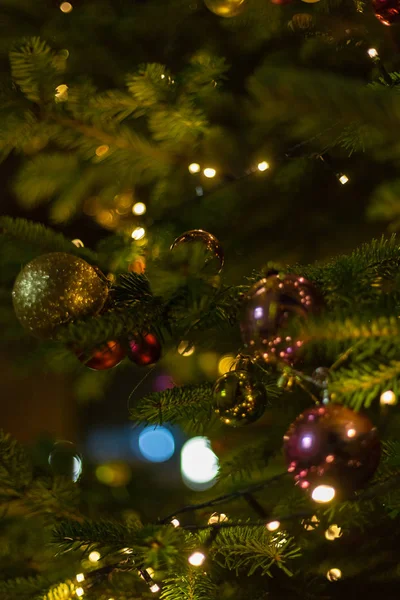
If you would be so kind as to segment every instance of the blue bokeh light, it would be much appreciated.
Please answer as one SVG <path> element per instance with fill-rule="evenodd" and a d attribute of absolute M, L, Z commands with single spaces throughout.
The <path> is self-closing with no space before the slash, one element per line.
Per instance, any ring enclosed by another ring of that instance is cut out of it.
<path fill-rule="evenodd" d="M 173 456 L 175 449 L 175 442 L 173 434 L 166 428 L 161 426 L 156 428 L 153 426 L 148 426 L 142 430 L 139 436 L 139 449 L 144 458 L 152 462 L 164 462 L 168 460 Z"/>

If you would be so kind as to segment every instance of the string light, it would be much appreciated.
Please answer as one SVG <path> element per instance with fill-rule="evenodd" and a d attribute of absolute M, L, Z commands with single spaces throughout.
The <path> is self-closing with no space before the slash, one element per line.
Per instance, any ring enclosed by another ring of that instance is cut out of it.
<path fill-rule="evenodd" d="M 340 569 L 338 568 L 333 568 L 329 570 L 326 575 L 327 579 L 332 582 L 337 581 L 342 577 L 342 573 Z"/>
<path fill-rule="evenodd" d="M 338 176 L 338 179 L 341 184 L 344 185 L 349 181 L 349 178 L 344 174 L 342 174 Z"/>
<path fill-rule="evenodd" d="M 392 390 L 388 390 L 384 392 L 383 392 L 380 397 L 380 404 L 383 405 L 393 405 L 397 404 L 397 400 L 396 396 Z"/>
<path fill-rule="evenodd" d="M 368 54 L 370 58 L 376 58 L 378 55 L 378 51 L 374 48 L 369 48 L 367 51 Z"/>
<path fill-rule="evenodd" d="M 195 174 L 200 172 L 201 168 L 199 164 L 197 163 L 191 163 L 188 167 L 188 169 L 191 174 Z"/>
<path fill-rule="evenodd" d="M 80 248 L 84 247 L 84 246 L 83 242 L 79 239 L 75 239 L 73 240 L 72 241 L 72 245 L 73 243 L 76 247 Z"/>
<path fill-rule="evenodd" d="M 77 587 L 79 588 L 76 588 L 75 592 L 78 597 L 82 597 L 84 594 L 84 589 L 81 587 Z"/>
<path fill-rule="evenodd" d="M 351 438 L 355 437 L 357 432 L 356 429 L 352 428 L 351 428 L 347 430 L 347 437 Z"/>
<path fill-rule="evenodd" d="M 78 583 L 80 583 L 84 581 L 85 579 L 85 577 L 83 573 L 80 573 L 76 575 L 76 579 Z"/>
<path fill-rule="evenodd" d="M 178 352 L 181 356 L 186 357 L 192 356 L 195 351 L 195 346 L 186 341 L 182 341 L 179 345 L 178 348 Z"/>
<path fill-rule="evenodd" d="M 109 146 L 105 144 L 101 145 L 102 146 L 97 147 L 95 152 L 98 157 L 100 157 L 106 154 L 109 150 Z"/>
<path fill-rule="evenodd" d="M 152 593 L 156 593 L 156 592 L 160 591 L 160 587 L 156 584 L 154 584 L 149 588 Z"/>
<path fill-rule="evenodd" d="M 92 551 L 89 555 L 89 557 L 88 557 L 90 562 L 95 563 L 99 561 L 101 557 L 100 553 L 96 551 Z"/>
<path fill-rule="evenodd" d="M 228 521 L 228 517 L 224 513 L 218 514 L 220 513 L 214 512 L 210 517 L 208 521 L 208 525 L 218 524 L 219 523 Z"/>
<path fill-rule="evenodd" d="M 138 227 L 134 229 L 131 235 L 132 238 L 136 241 L 143 239 L 145 235 L 145 229 L 142 227 Z"/>
<path fill-rule="evenodd" d="M 333 487 L 325 485 L 320 485 L 313 489 L 312 498 L 315 502 L 320 503 L 326 503 L 331 501 L 335 496 L 335 490 Z"/>
<path fill-rule="evenodd" d="M 310 531 L 315 530 L 318 526 L 320 522 L 317 516 L 313 515 L 310 520 L 303 520 L 302 523 L 303 526 L 306 531 Z"/>
<path fill-rule="evenodd" d="M 268 169 L 269 169 L 269 163 L 265 161 L 261 161 L 263 162 L 258 163 L 257 168 L 260 172 L 262 172 Z"/>
<path fill-rule="evenodd" d="M 133 214 L 138 215 L 142 215 L 146 213 L 146 205 L 142 202 L 138 202 L 136 203 L 135 203 L 132 209 Z"/>
<path fill-rule="evenodd" d="M 176 528 L 180 526 L 180 522 L 177 518 L 173 518 L 171 521 L 171 524 Z"/>
<path fill-rule="evenodd" d="M 56 90 L 55 97 L 55 101 L 58 102 L 64 102 L 68 100 L 68 86 L 65 84 L 61 84 L 54 89 Z"/>
<path fill-rule="evenodd" d="M 342 533 L 341 528 L 336 525 L 331 525 L 325 532 L 325 537 L 327 540 L 332 541 L 341 537 Z"/>
<path fill-rule="evenodd" d="M 266 527 L 270 532 L 278 530 L 280 526 L 280 522 L 278 521 L 272 521 L 268 523 L 267 522 Z"/>
<path fill-rule="evenodd" d="M 121 549 L 121 552 L 125 554 L 132 554 L 133 552 L 133 550 L 129 548 L 125 548 Z"/>
<path fill-rule="evenodd" d="M 205 168 L 203 172 L 204 174 L 207 178 L 211 178 L 215 177 L 216 173 L 216 170 L 212 168 Z"/>
<path fill-rule="evenodd" d="M 206 557 L 204 553 L 200 551 L 195 551 L 189 556 L 188 561 L 192 566 L 201 566 L 205 563 Z"/>
<path fill-rule="evenodd" d="M 60 10 L 64 13 L 70 13 L 73 9 L 73 7 L 71 3 L 69 2 L 62 2 L 60 5 Z"/>

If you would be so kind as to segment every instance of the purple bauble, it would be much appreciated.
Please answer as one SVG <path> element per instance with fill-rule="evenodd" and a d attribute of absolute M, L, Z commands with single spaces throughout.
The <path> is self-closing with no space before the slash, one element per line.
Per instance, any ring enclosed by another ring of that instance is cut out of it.
<path fill-rule="evenodd" d="M 373 475 L 379 463 L 381 448 L 377 430 L 368 417 L 339 404 L 329 404 L 325 406 L 316 406 L 305 411 L 292 423 L 284 437 L 284 450 L 289 472 L 293 474 L 296 484 L 310 493 L 312 497 L 318 501 L 315 492 L 316 488 L 328 486 L 333 490 L 333 496 L 344 497 L 361 488 Z"/>
<path fill-rule="evenodd" d="M 247 349 L 254 354 L 261 357 L 267 362 L 283 361 L 289 363 L 294 363 L 299 356 L 299 351 L 304 342 L 299 339 L 293 339 L 285 330 L 294 316 L 306 318 L 308 314 L 318 312 L 324 304 L 322 297 L 316 288 L 307 280 L 303 277 L 295 275 L 287 275 L 273 274 L 256 283 L 249 291 L 245 297 L 243 314 L 240 326 L 243 340 Z"/>

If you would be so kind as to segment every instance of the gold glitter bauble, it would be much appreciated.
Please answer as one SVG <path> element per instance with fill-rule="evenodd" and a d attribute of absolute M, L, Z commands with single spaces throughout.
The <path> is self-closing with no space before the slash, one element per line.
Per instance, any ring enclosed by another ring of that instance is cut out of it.
<path fill-rule="evenodd" d="M 15 282 L 12 294 L 15 314 L 25 329 L 38 338 L 49 339 L 53 337 L 57 327 L 70 321 L 97 314 L 102 308 L 107 297 L 108 291 L 107 285 L 99 276 L 94 268 L 81 258 L 65 253 L 57 252 L 43 255 L 28 263 L 19 274 Z"/>
<path fill-rule="evenodd" d="M 246 0 L 204 0 L 205 4 L 209 10 L 218 16 L 229 18 L 239 15 L 243 11 L 245 7 Z"/>

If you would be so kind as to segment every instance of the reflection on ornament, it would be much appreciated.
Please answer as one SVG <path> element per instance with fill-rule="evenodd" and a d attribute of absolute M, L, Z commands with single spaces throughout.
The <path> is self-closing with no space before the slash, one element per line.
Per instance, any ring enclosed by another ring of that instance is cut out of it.
<path fill-rule="evenodd" d="M 54 337 L 57 327 L 71 321 L 98 314 L 102 308 L 108 295 L 108 286 L 98 275 L 95 269 L 83 259 L 66 253 L 57 252 L 40 256 L 26 265 L 16 279 L 12 294 L 14 309 L 17 317 L 25 329 L 38 338 L 47 339 Z"/>
<path fill-rule="evenodd" d="M 261 357 L 267 362 L 283 361 L 289 363 L 294 363 L 299 356 L 303 343 L 302 339 L 294 339 L 285 332 L 294 317 L 306 318 L 308 314 L 315 313 L 319 311 L 323 305 L 323 300 L 317 289 L 305 278 L 295 275 L 285 275 L 273 274 L 261 280 L 250 289 L 245 298 L 243 313 L 240 326 L 243 340 L 247 349 L 255 355 Z"/>
<path fill-rule="evenodd" d="M 222 375 L 226 373 L 232 369 L 235 365 L 237 360 L 235 356 L 231 354 L 228 354 L 221 357 L 218 363 L 218 371 L 220 375 Z"/>
<path fill-rule="evenodd" d="M 154 334 L 149 333 L 144 335 L 137 334 L 128 337 L 127 348 L 127 356 L 131 361 L 140 366 L 147 366 L 156 363 L 160 359 L 162 350 L 161 345 L 159 341 Z"/>
<path fill-rule="evenodd" d="M 126 353 L 121 344 L 117 341 L 113 340 L 107 342 L 102 346 L 87 354 L 79 352 L 76 353 L 79 360 L 87 367 L 93 370 L 107 370 L 116 366 L 125 358 Z"/>
<path fill-rule="evenodd" d="M 220 420 L 225 424 L 235 427 L 251 424 L 260 418 L 263 414 L 267 405 L 267 398 L 265 387 L 255 379 L 251 373 L 243 370 L 238 370 L 227 373 L 217 380 L 213 389 L 213 396 L 215 408 L 215 414 L 219 416 Z"/>
<path fill-rule="evenodd" d="M 380 20 L 383 25 L 389 26 L 396 22 L 400 21 L 400 0 L 372 0 L 372 5 L 375 12 L 375 15 L 379 21 Z"/>
<path fill-rule="evenodd" d="M 340 569 L 336 568 L 333 568 L 329 570 L 326 575 L 327 579 L 332 582 L 337 581 L 342 577 L 342 573 Z"/>
<path fill-rule="evenodd" d="M 218 272 L 220 272 L 224 264 L 224 255 L 223 250 L 217 238 L 210 233 L 199 229 L 198 229 L 185 232 L 175 239 L 170 248 L 171 251 L 188 243 L 201 243 L 210 254 L 210 260 L 206 260 L 206 264 L 211 261 L 211 259 L 215 257 L 218 259 L 220 268 L 219 268 Z"/>
<path fill-rule="evenodd" d="M 68 441 L 59 441 L 55 443 L 53 448 L 49 455 L 48 462 L 54 474 L 53 475 L 66 477 L 70 479 L 74 482 L 77 482 L 82 472 L 82 460 L 74 444 Z"/>
<path fill-rule="evenodd" d="M 234 17 L 240 14 L 244 9 L 246 0 L 204 0 L 206 7 L 212 12 L 218 16 L 229 18 Z"/>
<path fill-rule="evenodd" d="M 313 499 L 317 502 L 328 502 L 337 494 L 345 497 L 362 487 L 373 475 L 379 463 L 380 457 L 380 443 L 376 429 L 367 417 L 339 404 L 329 404 L 325 406 L 316 406 L 305 411 L 292 424 L 284 437 L 284 449 L 289 472 L 293 474 L 296 484 L 303 489 L 310 491 Z"/>

